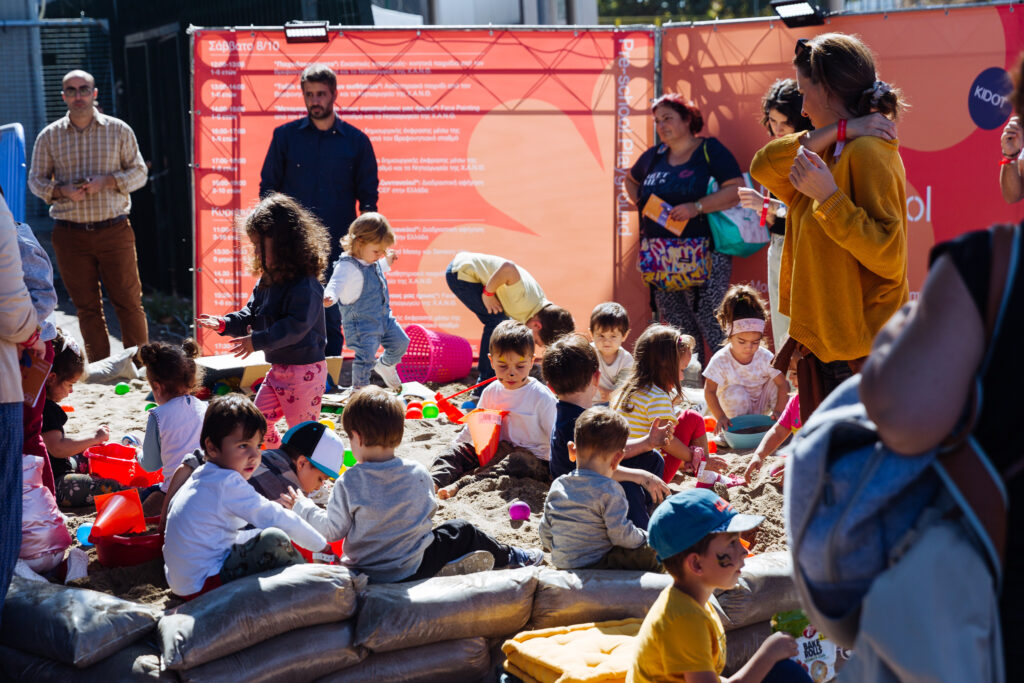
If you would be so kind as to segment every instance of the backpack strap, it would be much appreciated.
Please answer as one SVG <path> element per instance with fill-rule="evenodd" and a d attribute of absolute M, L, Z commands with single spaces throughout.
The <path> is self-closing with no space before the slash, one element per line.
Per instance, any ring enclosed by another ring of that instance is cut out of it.
<path fill-rule="evenodd" d="M 970 418 L 966 422 L 967 426 L 952 443 L 943 447 L 939 462 L 945 472 L 944 480 L 972 525 L 987 538 L 982 538 L 996 577 L 1000 577 L 1006 549 L 1007 521 L 1007 496 L 1002 479 L 971 434 L 976 424 L 982 401 L 979 372 L 973 398 Z M 1015 234 L 1013 226 L 999 225 L 991 229 L 991 250 L 989 288 L 985 314 L 986 348 L 991 349 L 1007 290 L 1011 260 L 1017 248 L 1016 241 L 1021 235 Z"/>

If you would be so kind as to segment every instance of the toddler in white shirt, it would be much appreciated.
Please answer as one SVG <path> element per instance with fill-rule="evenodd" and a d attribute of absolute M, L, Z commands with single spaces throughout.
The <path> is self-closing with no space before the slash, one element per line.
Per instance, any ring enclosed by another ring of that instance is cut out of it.
<path fill-rule="evenodd" d="M 249 399 L 237 393 L 212 399 L 205 415 L 200 440 L 206 454 L 206 462 L 198 468 L 172 498 L 168 508 L 163 550 L 166 577 L 171 590 L 186 601 L 230 581 L 252 574 L 304 562 L 291 543 L 292 538 L 299 545 L 315 552 L 330 553 L 330 548 L 323 536 L 294 512 L 266 499 L 247 483 L 261 460 L 260 447 L 267 427 L 265 418 Z M 243 530 L 249 523 L 256 529 Z"/>
<path fill-rule="evenodd" d="M 595 405 L 607 405 L 610 401 L 613 392 L 625 383 L 630 375 L 633 364 L 633 356 L 622 346 L 631 329 L 628 314 L 623 306 L 615 302 L 606 302 L 598 305 L 592 312 L 590 320 L 590 330 L 594 347 L 598 354 L 600 377 Z"/>
<path fill-rule="evenodd" d="M 498 325 L 491 336 L 488 356 L 496 374 L 496 380 L 486 386 L 477 404 L 478 408 L 508 411 L 501 424 L 501 445 L 484 472 L 476 477 L 494 477 L 504 474 L 530 477 L 549 483 L 550 438 L 555 419 L 557 399 L 547 386 L 528 375 L 533 365 L 534 339 L 531 330 L 521 323 L 507 319 Z M 430 472 L 440 499 L 452 497 L 465 482 L 463 476 L 482 466 L 466 427 L 460 433 L 455 442 L 433 462 Z M 521 450 L 529 451 L 532 457 L 521 457 Z"/>

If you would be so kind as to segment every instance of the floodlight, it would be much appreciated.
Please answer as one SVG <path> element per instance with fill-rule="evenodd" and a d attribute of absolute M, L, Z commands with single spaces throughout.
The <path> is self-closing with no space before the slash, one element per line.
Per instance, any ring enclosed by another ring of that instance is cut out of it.
<path fill-rule="evenodd" d="M 769 5 L 787 27 L 791 28 L 820 25 L 824 24 L 825 15 L 819 7 L 808 0 L 774 0 Z"/>
<path fill-rule="evenodd" d="M 311 43 L 328 42 L 328 22 L 324 21 L 322 22 L 290 22 L 286 24 L 284 28 L 285 38 L 287 43 Z"/>

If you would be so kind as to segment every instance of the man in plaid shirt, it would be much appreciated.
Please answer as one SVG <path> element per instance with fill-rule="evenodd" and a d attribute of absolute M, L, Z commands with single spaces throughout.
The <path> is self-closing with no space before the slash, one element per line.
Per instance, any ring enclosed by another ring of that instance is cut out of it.
<path fill-rule="evenodd" d="M 50 216 L 55 220 L 52 242 L 63 282 L 76 308 L 89 362 L 109 357 L 109 340 L 102 306 L 101 281 L 117 314 L 125 347 L 140 346 L 148 341 L 147 321 L 142 303 L 134 234 L 128 219 L 131 207 L 130 193 L 145 185 L 148 173 L 132 129 L 123 121 L 100 113 L 94 106 L 97 93 L 93 76 L 81 70 L 73 70 L 64 77 L 62 97 L 68 108 L 68 113 L 42 130 L 36 139 L 28 182 L 31 191 L 50 206 Z"/>

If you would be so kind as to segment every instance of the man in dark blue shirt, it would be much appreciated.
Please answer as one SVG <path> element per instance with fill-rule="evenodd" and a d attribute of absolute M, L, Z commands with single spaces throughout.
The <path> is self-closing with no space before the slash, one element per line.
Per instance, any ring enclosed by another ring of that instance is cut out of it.
<path fill-rule="evenodd" d="M 291 196 L 316 215 L 328 228 L 332 242 L 327 275 L 340 254 L 340 241 L 357 215 L 355 208 L 357 200 L 360 213 L 377 210 L 378 192 L 377 162 L 371 142 L 363 132 L 338 117 L 334 110 L 336 91 L 336 75 L 324 64 L 311 64 L 302 73 L 300 81 L 308 116 L 275 128 L 261 172 L 260 197 L 276 191 Z M 325 311 L 327 330 L 326 356 L 341 355 L 343 341 L 339 308 L 336 304 Z"/>

